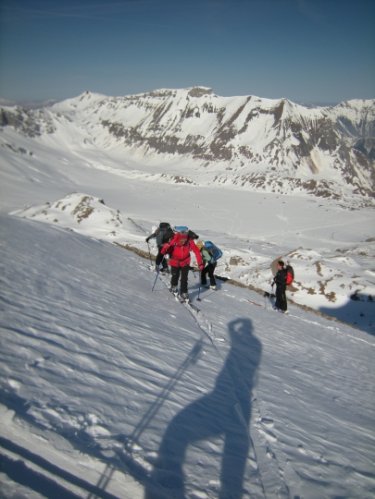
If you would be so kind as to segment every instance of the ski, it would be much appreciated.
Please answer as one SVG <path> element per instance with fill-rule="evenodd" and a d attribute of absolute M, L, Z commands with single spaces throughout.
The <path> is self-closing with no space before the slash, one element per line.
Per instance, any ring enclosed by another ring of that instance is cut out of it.
<path fill-rule="evenodd" d="M 168 289 L 168 284 L 164 277 L 165 277 L 165 273 L 163 273 L 159 270 L 156 270 L 156 274 L 152 290 L 154 290 L 157 280 L 160 279 L 177 301 L 185 306 L 192 311 L 199 313 L 201 309 L 196 306 L 196 305 L 192 303 L 190 299 L 187 300 L 182 297 L 179 293 L 175 292 L 173 292 L 169 287 Z M 150 270 L 154 270 L 156 268 L 152 267 L 151 266 Z"/>
<path fill-rule="evenodd" d="M 272 310 L 275 312 L 279 313 L 283 315 L 289 315 L 289 314 L 287 310 L 285 311 L 273 307 Z"/>
<path fill-rule="evenodd" d="M 260 307 L 263 307 L 261 304 L 256 302 L 249 299 L 247 301 L 252 304 Z"/>
<path fill-rule="evenodd" d="M 200 312 L 200 309 L 194 304 L 189 300 L 184 299 L 182 296 L 176 293 L 174 293 L 171 291 L 172 294 L 178 302 L 190 308 L 196 312 Z"/>
<path fill-rule="evenodd" d="M 271 307 L 264 306 L 261 304 L 252 300 L 248 299 L 246 301 L 253 305 L 263 308 L 267 309 L 265 310 L 270 310 L 274 312 L 282 313 L 284 315 L 289 315 L 288 312 L 289 311 L 283 311 L 279 309 L 275 308 L 275 307 L 272 301 L 272 299 L 275 296 L 268 293 L 266 291 L 264 295 L 265 298 L 269 298 L 271 305 Z"/>
<path fill-rule="evenodd" d="M 183 301 L 182 303 L 186 305 L 186 306 L 191 308 L 193 310 L 198 313 L 200 312 L 200 308 L 199 308 L 194 304 L 190 301 Z"/>

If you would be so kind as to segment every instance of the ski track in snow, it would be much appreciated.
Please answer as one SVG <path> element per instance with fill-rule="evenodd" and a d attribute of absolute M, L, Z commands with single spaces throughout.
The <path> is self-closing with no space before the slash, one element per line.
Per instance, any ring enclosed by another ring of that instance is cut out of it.
<path fill-rule="evenodd" d="M 253 440 L 250 433 L 246 419 L 241 409 L 241 405 L 238 399 L 235 402 L 235 410 L 244 428 L 245 435 L 249 440 L 252 446 L 254 467 L 258 470 L 258 474 L 262 489 L 265 495 L 271 494 L 280 497 L 288 497 L 288 490 L 278 473 L 281 469 L 278 469 L 277 459 L 272 450 L 269 434 L 262 429 L 262 419 L 259 408 L 256 403 L 256 397 L 252 402 L 254 410 L 260 423 L 254 425 L 256 435 Z M 215 341 L 225 341 L 225 338 L 216 338 L 213 334 L 213 325 L 205 318 L 204 313 L 200 309 L 198 313 L 190 304 L 181 303 L 189 312 L 194 318 L 199 328 L 209 339 L 218 355 L 224 363 L 225 359 L 220 349 L 216 346 Z M 168 283 L 164 276 L 158 278 L 168 287 Z M 233 390 L 235 392 L 235 388 L 236 380 L 232 378 Z M 258 451 L 254 444 L 255 440 Z M 261 466 L 261 470 L 259 472 L 259 466 Z"/>

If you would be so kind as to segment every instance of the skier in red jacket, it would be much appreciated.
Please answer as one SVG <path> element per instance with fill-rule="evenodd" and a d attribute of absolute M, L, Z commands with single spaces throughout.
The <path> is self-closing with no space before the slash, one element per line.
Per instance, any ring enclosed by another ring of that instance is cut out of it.
<path fill-rule="evenodd" d="M 175 227 L 175 234 L 171 240 L 162 247 L 161 252 L 164 255 L 169 254 L 169 258 L 168 263 L 171 268 L 171 290 L 176 296 L 178 293 L 178 288 L 177 288 L 180 277 L 180 296 L 185 300 L 189 301 L 188 288 L 188 273 L 189 271 L 191 258 L 190 253 L 194 252 L 199 269 L 203 271 L 204 265 L 203 260 L 200 252 L 193 239 L 189 238 L 189 229 L 186 227 Z"/>

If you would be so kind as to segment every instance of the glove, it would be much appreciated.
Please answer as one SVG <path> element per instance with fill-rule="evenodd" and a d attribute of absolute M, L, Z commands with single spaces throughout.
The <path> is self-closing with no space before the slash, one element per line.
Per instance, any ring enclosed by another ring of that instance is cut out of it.
<path fill-rule="evenodd" d="M 149 241 L 149 237 L 147 237 L 145 241 L 148 243 Z"/>
<path fill-rule="evenodd" d="M 199 270 L 202 271 L 204 270 L 204 264 L 202 263 L 200 264 L 199 265 Z"/>

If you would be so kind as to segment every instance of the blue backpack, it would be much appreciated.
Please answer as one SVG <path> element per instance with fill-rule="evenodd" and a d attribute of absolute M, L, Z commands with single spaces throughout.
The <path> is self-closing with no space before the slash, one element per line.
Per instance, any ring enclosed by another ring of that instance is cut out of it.
<path fill-rule="evenodd" d="M 215 244 L 210 241 L 205 241 L 204 245 L 205 247 L 209 252 L 213 258 L 215 262 L 222 257 L 223 253 L 222 252 Z"/>

